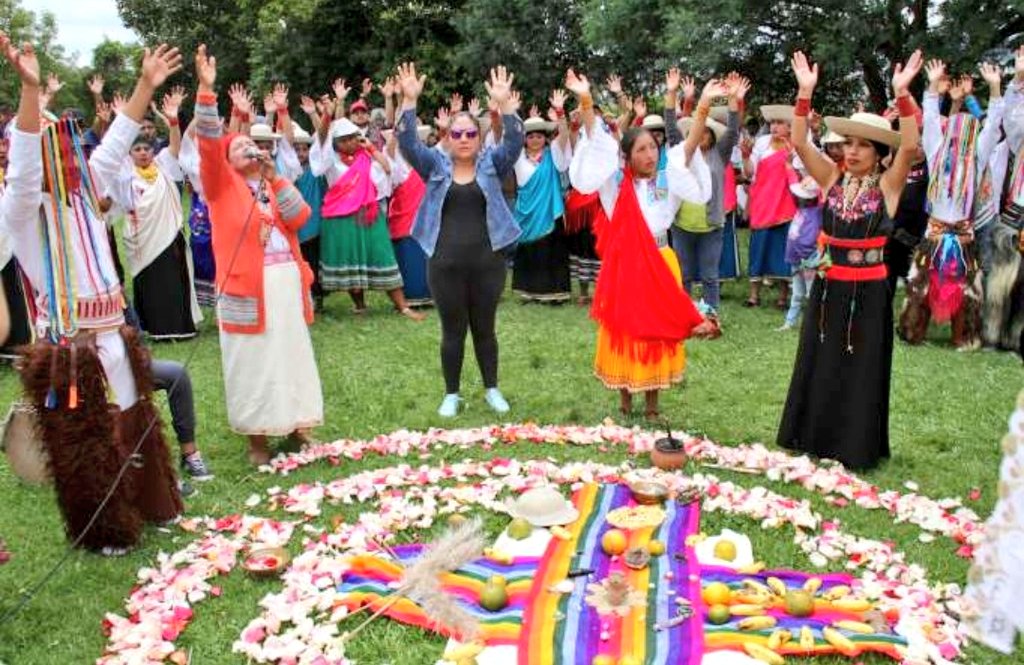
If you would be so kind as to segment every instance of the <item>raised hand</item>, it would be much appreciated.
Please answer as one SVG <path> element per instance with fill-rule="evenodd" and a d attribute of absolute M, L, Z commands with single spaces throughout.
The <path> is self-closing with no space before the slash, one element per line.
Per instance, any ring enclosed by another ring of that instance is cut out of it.
<path fill-rule="evenodd" d="M 910 89 L 910 85 L 917 76 L 921 73 L 921 69 L 925 64 L 925 58 L 921 53 L 921 48 L 911 53 L 904 64 L 897 63 L 893 71 L 893 91 L 897 97 L 908 93 Z M 931 79 L 931 73 L 928 78 Z"/>
<path fill-rule="evenodd" d="M 197 50 L 195 58 L 195 67 L 200 84 L 200 87 L 212 91 L 216 78 L 216 58 L 212 56 L 207 56 L 206 44 L 200 44 Z M 235 86 L 241 87 L 238 83 L 231 87 L 232 92 L 237 88 Z M 238 106 L 237 101 L 234 106 Z M 234 102 L 233 94 L 232 98 Z"/>
<path fill-rule="evenodd" d="M 30 43 L 25 42 L 20 50 L 14 46 L 6 34 L 0 31 L 0 48 L 17 73 L 23 85 L 39 87 L 41 82 L 39 63 L 33 47 Z"/>
<path fill-rule="evenodd" d="M 399 65 L 397 75 L 398 86 L 405 100 L 409 102 L 415 102 L 422 93 L 426 78 L 426 75 L 418 75 L 416 69 L 415 63 L 410 62 Z"/>
<path fill-rule="evenodd" d="M 306 95 L 302 95 L 300 98 L 300 107 L 304 113 L 310 116 L 316 115 L 317 111 L 317 106 L 315 101 L 310 97 Z"/>
<path fill-rule="evenodd" d="M 351 90 L 351 88 L 347 86 L 345 78 L 337 78 L 332 85 L 332 90 L 334 91 L 335 97 L 340 103 L 345 100 Z"/>
<path fill-rule="evenodd" d="M 175 86 L 169 94 L 164 94 L 162 102 L 162 114 L 168 119 L 174 119 L 178 117 L 180 108 L 182 103 L 187 97 L 184 87 L 180 86 Z"/>
<path fill-rule="evenodd" d="M 623 90 L 621 76 L 615 74 L 611 74 L 606 78 L 605 86 L 612 94 L 617 96 L 622 94 Z"/>
<path fill-rule="evenodd" d="M 672 67 L 667 72 L 665 77 L 666 91 L 667 94 L 673 95 L 677 93 L 680 87 L 681 81 L 681 74 L 678 68 Z"/>
<path fill-rule="evenodd" d="M 532 104 L 529 110 L 529 118 L 541 118 L 540 108 L 535 104 Z"/>
<path fill-rule="evenodd" d="M 804 97 L 810 97 L 817 85 L 819 72 L 817 63 L 811 65 L 803 52 L 797 50 L 791 59 L 791 66 L 798 83 L 799 93 Z"/>
<path fill-rule="evenodd" d="M 360 97 L 364 98 L 368 97 L 373 90 L 373 84 L 371 78 L 364 78 L 361 85 L 361 92 Z"/>
<path fill-rule="evenodd" d="M 514 81 L 514 74 L 510 73 L 504 65 L 500 65 L 491 69 L 489 80 L 485 82 L 485 87 L 490 98 L 494 100 L 500 106 L 505 106 L 510 102 L 512 94 L 512 85 Z"/>
<path fill-rule="evenodd" d="M 973 80 L 970 76 L 965 74 L 966 75 L 961 76 L 959 84 L 963 90 L 965 97 L 973 94 L 974 86 Z"/>
<path fill-rule="evenodd" d="M 87 84 L 90 92 L 94 97 L 101 97 L 103 92 L 105 81 L 103 75 L 97 74 L 90 78 Z"/>
<path fill-rule="evenodd" d="M 272 94 L 274 103 L 278 110 L 286 110 L 288 107 L 288 99 L 289 89 L 284 83 L 278 83 L 274 86 Z"/>
<path fill-rule="evenodd" d="M 565 88 L 579 97 L 589 94 L 591 89 L 589 81 L 586 76 L 577 74 L 571 67 L 567 72 L 565 80 Z M 617 77 L 611 76 L 608 81 L 614 79 L 620 82 L 622 80 Z M 621 85 L 619 82 L 619 90 L 621 93 Z M 609 85 L 609 90 L 615 91 Z"/>
<path fill-rule="evenodd" d="M 451 94 L 449 107 L 452 115 L 462 112 L 463 108 L 463 98 L 461 94 L 457 92 Z"/>
<path fill-rule="evenodd" d="M 478 98 L 474 97 L 469 101 L 468 106 L 468 111 L 474 118 L 480 116 L 481 106 L 480 102 Z"/>
<path fill-rule="evenodd" d="M 522 107 L 522 100 L 521 93 L 517 90 L 513 90 L 510 94 L 508 102 L 505 105 L 506 113 L 510 114 L 515 113 Z"/>
<path fill-rule="evenodd" d="M 127 104 L 127 100 L 120 91 L 114 93 L 111 104 L 111 107 L 115 114 L 121 113 L 123 109 Z"/>
<path fill-rule="evenodd" d="M 277 112 L 277 106 L 274 100 L 274 97 L 272 93 L 269 93 L 264 96 L 263 101 L 263 105 L 265 114 L 269 116 L 269 115 Z"/>
<path fill-rule="evenodd" d="M 714 98 L 728 95 L 728 89 L 725 84 L 721 79 L 709 79 L 702 90 L 700 102 L 708 105 Z"/>
<path fill-rule="evenodd" d="M 440 131 L 445 131 L 450 127 L 451 121 L 451 116 L 448 109 L 444 107 L 438 109 L 435 119 L 435 125 Z"/>
<path fill-rule="evenodd" d="M 694 99 L 696 92 L 696 83 L 693 77 L 687 76 L 681 79 L 681 84 L 685 100 L 690 100 Z"/>
<path fill-rule="evenodd" d="M 182 69 L 182 56 L 177 48 L 173 48 L 161 43 L 155 50 L 144 49 L 143 58 L 141 68 L 140 80 L 148 84 L 151 88 L 155 89 L 162 85 L 170 76 Z"/>
<path fill-rule="evenodd" d="M 105 124 L 109 124 L 112 117 L 112 110 L 110 104 L 102 100 L 97 102 L 95 112 L 97 117 Z"/>
<path fill-rule="evenodd" d="M 548 101 L 551 107 L 558 110 L 563 110 L 565 102 L 568 96 L 565 90 L 559 89 L 555 89 L 551 94 Z"/>
<path fill-rule="evenodd" d="M 943 61 L 936 59 L 930 59 L 924 66 L 925 71 L 930 85 L 934 88 L 938 86 L 938 82 L 944 78 L 946 74 L 946 66 Z"/>
<path fill-rule="evenodd" d="M 647 114 L 647 108 L 645 100 L 642 96 L 638 96 L 633 100 L 632 105 L 633 110 L 635 117 L 640 118 L 644 118 Z"/>
<path fill-rule="evenodd" d="M 986 62 L 980 65 L 979 70 L 982 77 L 988 86 L 990 90 L 999 90 L 1001 85 L 1002 75 L 1002 68 L 998 65 Z"/>
<path fill-rule="evenodd" d="M 384 83 L 377 87 L 386 99 L 394 96 L 396 89 L 395 80 L 391 77 L 386 77 Z"/>
<path fill-rule="evenodd" d="M 58 76 L 54 73 L 49 73 L 47 79 L 47 83 L 46 87 L 48 94 L 52 97 L 56 95 L 65 85 L 60 81 Z"/>

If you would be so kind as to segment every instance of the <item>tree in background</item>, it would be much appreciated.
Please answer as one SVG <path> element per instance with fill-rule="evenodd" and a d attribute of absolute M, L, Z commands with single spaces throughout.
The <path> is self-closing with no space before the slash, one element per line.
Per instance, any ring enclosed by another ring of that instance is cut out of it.
<path fill-rule="evenodd" d="M 125 43 L 106 39 L 94 48 L 91 68 L 86 68 L 87 80 L 93 76 L 101 76 L 104 80 L 107 97 L 116 92 L 120 92 L 126 96 L 130 95 L 137 77 L 136 69 L 142 58 L 142 47 L 137 44 Z"/>

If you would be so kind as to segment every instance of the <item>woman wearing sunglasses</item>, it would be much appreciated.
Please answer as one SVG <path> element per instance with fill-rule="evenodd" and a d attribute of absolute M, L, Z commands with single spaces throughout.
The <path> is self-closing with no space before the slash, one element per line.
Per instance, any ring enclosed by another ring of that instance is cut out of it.
<path fill-rule="evenodd" d="M 482 133 L 478 122 L 470 113 L 457 113 L 451 121 L 447 154 L 427 147 L 417 136 L 416 106 L 426 77 L 417 74 L 414 63 L 400 65 L 398 75 L 403 101 L 397 136 L 402 156 L 422 176 L 427 188 L 411 233 L 428 257 L 428 281 L 442 324 L 441 357 L 446 393 L 438 412 L 443 418 L 457 415 L 461 399 L 459 392 L 466 332 L 471 330 L 474 348 L 484 384 L 486 401 L 495 412 L 506 413 L 510 407 L 497 387 L 498 349 L 495 327 L 497 304 L 505 285 L 506 271 L 504 250 L 510 250 L 522 233 L 502 193 L 501 181 L 511 173 L 524 145 L 523 123 L 516 115 L 517 106 L 511 95 L 513 77 L 502 66 L 492 70 L 486 88 L 492 102 L 498 106 L 504 120 L 501 144 L 482 150 Z"/>

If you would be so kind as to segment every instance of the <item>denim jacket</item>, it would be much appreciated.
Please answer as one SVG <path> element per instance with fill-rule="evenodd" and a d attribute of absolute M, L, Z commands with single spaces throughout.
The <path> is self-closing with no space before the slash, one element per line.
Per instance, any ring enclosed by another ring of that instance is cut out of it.
<path fill-rule="evenodd" d="M 452 181 L 453 166 L 450 157 L 440 150 L 429 148 L 419 139 L 417 132 L 418 123 L 414 108 L 402 112 L 398 127 L 398 141 L 402 156 L 420 175 L 426 186 L 426 191 L 415 220 L 411 234 L 428 256 L 433 256 L 440 228 L 443 205 Z M 476 178 L 486 201 L 486 220 L 492 249 L 496 252 L 511 247 L 521 235 L 521 231 L 503 195 L 502 180 L 510 173 L 523 148 L 524 142 L 523 122 L 515 115 L 504 115 L 503 120 L 503 132 L 501 145 L 483 150 L 477 159 Z"/>

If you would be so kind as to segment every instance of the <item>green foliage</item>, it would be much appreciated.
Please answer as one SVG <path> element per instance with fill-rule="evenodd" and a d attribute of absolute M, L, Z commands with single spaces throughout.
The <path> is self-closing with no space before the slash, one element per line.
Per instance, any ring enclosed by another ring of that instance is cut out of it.
<path fill-rule="evenodd" d="M 55 16 L 49 12 L 36 13 L 23 7 L 20 0 L 0 0 L 0 30 L 9 35 L 13 41 L 19 45 L 27 41 L 35 45 L 43 74 L 56 73 L 65 87 L 58 93 L 50 108 L 57 110 L 72 106 L 81 108 L 86 96 L 81 73 L 57 40 L 57 29 Z M 16 107 L 20 92 L 19 78 L 4 59 L 0 59 L 0 106 Z"/>
<path fill-rule="evenodd" d="M 94 75 L 102 75 L 105 81 L 105 97 L 109 97 L 113 93 L 119 91 L 126 95 L 130 94 L 135 84 L 137 76 L 137 69 L 142 57 L 142 47 L 136 44 L 126 43 L 106 39 L 94 48 L 92 64 L 87 73 L 86 80 Z"/>

